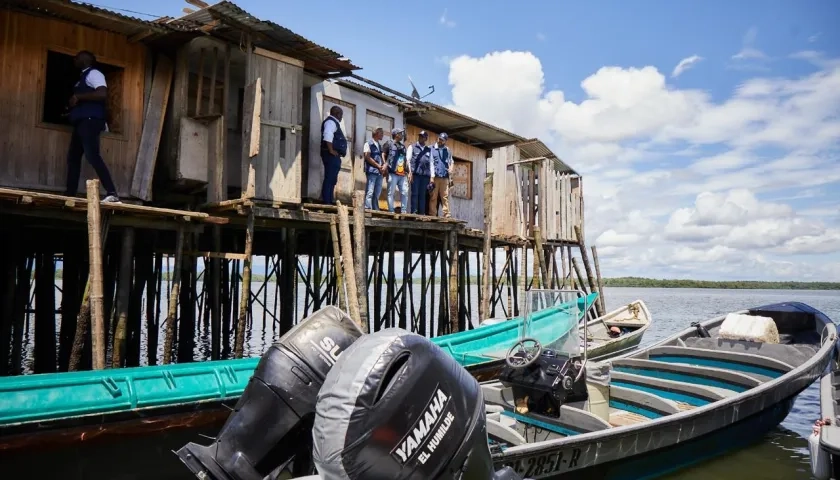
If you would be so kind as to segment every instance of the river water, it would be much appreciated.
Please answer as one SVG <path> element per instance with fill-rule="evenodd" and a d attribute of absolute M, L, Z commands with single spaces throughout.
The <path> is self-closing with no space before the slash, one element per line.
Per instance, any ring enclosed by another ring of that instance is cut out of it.
<path fill-rule="evenodd" d="M 639 299 L 646 303 L 654 321 L 642 342 L 642 346 L 654 343 L 686 327 L 690 322 L 705 320 L 728 312 L 761 305 L 785 301 L 799 301 L 812 305 L 836 321 L 840 318 L 840 292 L 823 291 L 677 289 L 608 288 L 605 292 L 607 311 Z M 736 480 L 753 479 L 772 480 L 811 479 L 806 441 L 814 421 L 820 417 L 818 383 L 816 382 L 798 396 L 793 410 L 781 425 L 757 444 L 702 463 L 662 478 L 670 480 L 696 480 L 707 479 Z M 258 303 L 253 306 L 253 321 L 246 333 L 246 356 L 259 356 L 268 346 L 279 338 L 279 330 L 269 316 L 263 324 L 263 313 Z M 200 326 L 196 334 L 195 360 L 208 359 L 210 350 L 208 330 Z M 33 361 L 34 316 L 30 316 L 30 330 L 25 334 L 24 367 L 31 369 Z M 143 364 L 146 358 L 146 334 L 144 326 L 141 336 Z M 270 284 L 266 305 L 274 306 L 274 285 Z M 477 286 L 471 292 L 473 310 L 478 310 Z M 166 302 L 165 297 L 160 307 L 165 318 Z M 303 314 L 302 297 L 298 306 L 299 317 Z M 162 346 L 158 345 L 158 359 L 162 358 Z M 253 287 L 256 292 L 262 284 L 255 283 Z M 160 345 L 164 337 L 161 324 Z"/>

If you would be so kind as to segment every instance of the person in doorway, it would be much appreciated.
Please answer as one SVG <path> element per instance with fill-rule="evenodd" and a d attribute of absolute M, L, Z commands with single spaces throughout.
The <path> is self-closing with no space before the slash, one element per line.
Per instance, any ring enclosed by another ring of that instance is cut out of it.
<path fill-rule="evenodd" d="M 106 130 L 106 107 L 108 95 L 106 80 L 102 72 L 93 67 L 96 61 L 94 54 L 88 51 L 79 51 L 74 58 L 74 66 L 81 70 L 80 77 L 73 89 L 73 93 L 68 102 L 68 117 L 73 129 L 67 158 L 66 195 L 72 197 L 76 195 L 81 171 L 81 159 L 83 154 L 95 171 L 106 192 L 103 202 L 120 202 L 113 180 L 100 152 L 100 133 Z"/>
<path fill-rule="evenodd" d="M 389 212 L 395 213 L 394 201 L 395 191 L 400 193 L 401 214 L 410 212 L 409 205 L 409 186 L 412 180 L 412 174 L 409 161 L 407 161 L 407 150 L 403 142 L 405 132 L 401 129 L 395 128 L 391 131 L 392 139 L 387 142 L 383 148 L 383 153 L 388 169 L 388 191 L 387 195 Z"/>
<path fill-rule="evenodd" d="M 383 175 L 387 174 L 388 168 L 382 157 L 381 143 L 384 133 L 383 128 L 379 127 L 374 130 L 371 140 L 367 141 L 363 147 L 364 165 L 366 180 L 365 209 L 379 210 L 379 198 L 381 194 Z"/>
<path fill-rule="evenodd" d="M 430 184 L 431 174 L 431 152 L 429 146 L 426 145 L 428 138 L 427 132 L 421 131 L 418 136 L 418 141 L 408 147 L 407 151 L 406 158 L 410 159 L 410 169 L 412 177 L 411 186 L 411 194 L 410 199 L 411 213 L 427 215 L 427 205 L 426 198 L 427 190 Z"/>
<path fill-rule="evenodd" d="M 431 156 L 433 168 L 431 170 L 431 179 L 434 186 L 431 194 L 429 215 L 438 215 L 438 201 L 441 200 L 443 215 L 446 218 L 451 218 L 449 199 L 449 194 L 450 178 L 453 167 L 453 159 L 450 151 L 446 144 L 448 137 L 447 133 L 441 133 L 438 138 L 437 142 L 431 147 Z"/>
<path fill-rule="evenodd" d="M 341 159 L 347 154 L 347 141 L 340 124 L 343 116 L 343 110 L 338 106 L 333 106 L 330 110 L 330 114 L 323 121 L 321 127 L 321 135 L 322 139 L 320 152 L 324 168 L 324 173 L 321 196 L 324 203 L 329 204 L 335 204 L 334 193 L 341 165 Z"/>

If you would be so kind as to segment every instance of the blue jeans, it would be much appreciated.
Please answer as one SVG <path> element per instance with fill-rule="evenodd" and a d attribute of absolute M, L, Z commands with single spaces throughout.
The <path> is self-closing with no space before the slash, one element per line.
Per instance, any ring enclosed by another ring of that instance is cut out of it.
<path fill-rule="evenodd" d="M 383 178 L 381 174 L 366 172 L 367 184 L 366 184 L 365 207 L 366 209 L 379 210 L 379 199 L 382 189 L 382 182 Z"/>
<path fill-rule="evenodd" d="M 324 176 L 322 186 L 322 199 L 324 203 L 331 204 L 335 204 L 334 192 L 337 182 L 338 176 L 341 166 L 341 158 L 322 153 L 322 161 L 324 165 Z"/>
<path fill-rule="evenodd" d="M 401 202 L 401 209 L 402 213 L 409 213 L 409 204 L 410 204 L 408 195 L 409 183 L 405 175 L 397 175 L 392 173 L 389 178 L 388 193 L 387 192 L 388 207 L 389 211 L 393 213 L 395 209 L 394 206 L 394 201 L 395 191 L 398 190 L 401 196 L 400 200 Z"/>
<path fill-rule="evenodd" d="M 411 187 L 411 198 L 410 202 L 411 208 L 411 213 L 426 215 L 427 213 L 427 189 L 431 179 L 430 175 L 420 175 L 414 174 Z"/>

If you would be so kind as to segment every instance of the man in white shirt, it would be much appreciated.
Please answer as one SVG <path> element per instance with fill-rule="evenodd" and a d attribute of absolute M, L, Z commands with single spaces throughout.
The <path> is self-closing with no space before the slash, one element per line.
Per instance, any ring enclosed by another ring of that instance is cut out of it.
<path fill-rule="evenodd" d="M 343 110 L 337 106 L 333 106 L 330 110 L 330 115 L 322 121 L 321 132 L 321 147 L 320 151 L 324 168 L 324 175 L 321 194 L 323 202 L 329 204 L 335 204 L 334 193 L 341 165 L 341 158 L 347 154 L 347 141 L 340 125 L 343 115 Z"/>
<path fill-rule="evenodd" d="M 388 172 L 388 168 L 382 157 L 381 146 L 380 142 L 384 135 L 384 131 L 381 127 L 377 127 L 373 132 L 371 140 L 367 141 L 363 147 L 364 165 L 364 169 L 366 176 L 366 184 L 365 209 L 379 210 L 379 198 L 381 194 L 383 177 Z"/>
<path fill-rule="evenodd" d="M 117 191 L 109 171 L 100 153 L 100 133 L 106 129 L 107 84 L 104 75 L 93 67 L 96 60 L 94 55 L 88 51 L 80 51 L 74 58 L 74 65 L 81 70 L 81 75 L 74 87 L 73 94 L 68 102 L 69 109 L 68 118 L 73 128 L 67 159 L 68 168 L 65 196 L 75 196 L 78 188 L 81 166 L 81 158 L 83 154 L 96 172 L 107 194 L 102 202 L 119 202 Z"/>

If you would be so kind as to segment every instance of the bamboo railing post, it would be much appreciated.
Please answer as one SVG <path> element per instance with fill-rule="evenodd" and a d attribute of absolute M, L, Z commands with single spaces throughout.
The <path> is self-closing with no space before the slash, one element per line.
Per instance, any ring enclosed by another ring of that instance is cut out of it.
<path fill-rule="evenodd" d="M 595 268 L 596 278 L 598 287 L 599 299 L 598 299 L 601 311 L 606 312 L 604 296 L 603 279 L 601 274 L 598 256 L 597 249 L 594 244 L 591 248 L 593 256 L 593 260 Z"/>
<path fill-rule="evenodd" d="M 253 239 L 254 233 L 255 214 L 253 209 L 250 209 L 248 216 L 246 229 L 245 244 L 242 279 L 242 289 L 240 299 L 240 304 L 234 351 L 234 358 L 242 358 L 244 355 L 244 348 L 245 332 L 250 301 Z"/>
<path fill-rule="evenodd" d="M 128 318 L 129 298 L 131 290 L 134 242 L 135 236 L 134 228 L 128 226 L 123 232 L 121 254 L 119 268 L 119 282 L 117 296 L 117 312 L 118 318 L 114 335 L 112 352 L 111 367 L 116 368 L 122 367 L 124 362 L 126 349 L 126 334 Z"/>
<path fill-rule="evenodd" d="M 355 279 L 357 283 L 356 288 L 358 296 L 358 302 L 360 325 L 364 333 L 369 333 L 368 310 L 367 299 L 368 299 L 367 276 L 367 251 L 365 231 L 365 220 L 364 201 L 365 191 L 354 191 L 353 200 L 354 214 L 353 212 L 354 227 L 353 232 L 354 236 L 355 252 L 354 264 L 355 268 Z"/>
<path fill-rule="evenodd" d="M 172 280 L 168 304 L 168 311 L 166 321 L 166 329 L 164 342 L 163 363 L 165 365 L 171 363 L 174 338 L 176 327 L 176 322 L 181 276 L 181 266 L 183 259 L 183 250 L 185 238 L 185 231 L 182 225 L 178 227 L 176 238 L 175 263 L 171 272 Z"/>
<path fill-rule="evenodd" d="M 587 276 L 587 280 L 590 287 L 590 292 L 597 292 L 596 284 L 596 280 L 589 262 L 588 254 L 580 226 L 575 225 L 574 230 L 581 253 L 581 257 Z M 596 309 L 601 316 L 605 313 L 602 309 L 600 303 L 596 303 Z"/>
<path fill-rule="evenodd" d="M 354 266 L 353 255 L 350 236 L 349 215 L 347 207 L 337 200 L 338 210 L 339 228 L 343 265 L 343 270 L 347 292 L 346 300 L 350 316 L 365 333 L 365 327 L 362 323 L 359 310 L 359 298 L 357 292 L 356 274 Z"/>
<path fill-rule="evenodd" d="M 337 223 L 335 216 L 330 217 L 330 232 L 333 249 L 333 254 L 334 268 L 336 280 L 337 302 L 340 309 L 347 311 L 348 309 L 345 299 L 342 269 L 341 255 Z"/>
<path fill-rule="evenodd" d="M 103 292 L 102 251 L 102 238 L 99 191 L 99 181 L 94 179 L 86 181 L 88 207 L 87 211 L 88 217 L 88 231 L 90 255 L 90 267 L 91 289 L 90 294 L 92 326 L 91 342 L 93 361 L 93 370 L 100 370 L 105 368 L 105 321 L 103 307 Z"/>
<path fill-rule="evenodd" d="M 484 183 L 484 227 L 483 250 L 482 275 L 480 316 L 479 324 L 490 317 L 491 291 L 491 276 L 490 269 L 492 250 L 491 240 L 492 234 L 492 210 L 493 172 L 487 174 Z"/>

